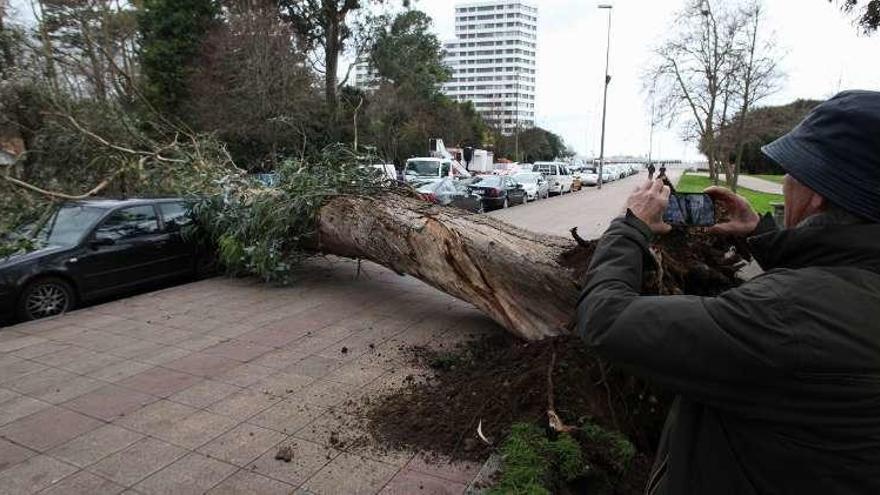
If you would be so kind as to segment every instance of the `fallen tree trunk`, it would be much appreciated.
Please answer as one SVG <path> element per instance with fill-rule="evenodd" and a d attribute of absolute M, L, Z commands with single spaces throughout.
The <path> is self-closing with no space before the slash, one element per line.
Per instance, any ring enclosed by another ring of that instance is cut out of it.
<path fill-rule="evenodd" d="M 331 200 L 319 210 L 317 225 L 318 251 L 347 257 L 368 259 L 400 273 L 416 277 L 438 289 L 473 304 L 510 331 L 525 339 L 536 340 L 571 333 L 577 300 L 595 243 L 533 233 L 492 218 L 452 208 L 438 207 L 411 197 L 395 194 L 387 194 L 376 197 L 343 196 Z M 735 272 L 721 240 L 704 236 L 694 236 L 679 232 L 656 247 L 661 268 L 646 279 L 645 293 L 716 293 L 736 285 Z"/>

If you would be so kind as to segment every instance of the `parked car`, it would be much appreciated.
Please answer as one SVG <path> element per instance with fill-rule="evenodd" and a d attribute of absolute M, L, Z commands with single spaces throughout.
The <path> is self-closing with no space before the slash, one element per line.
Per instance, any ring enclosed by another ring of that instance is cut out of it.
<path fill-rule="evenodd" d="M 470 190 L 467 183 L 463 181 L 454 180 L 450 178 L 445 178 L 439 181 L 427 181 L 413 185 L 426 201 L 445 206 L 451 206 L 474 212 L 480 213 L 484 212 L 482 196 Z"/>
<path fill-rule="evenodd" d="M 542 173 L 548 181 L 550 194 L 563 194 L 572 190 L 572 176 L 565 164 L 557 162 L 536 162 L 533 166 L 533 171 Z"/>
<path fill-rule="evenodd" d="M 512 176 L 515 181 L 522 185 L 526 195 L 526 202 L 547 198 L 549 195 L 549 184 L 542 174 L 531 172 L 525 172 Z"/>
<path fill-rule="evenodd" d="M 31 252 L 0 259 L 0 320 L 16 319 L 30 320 L 53 316 L 66 312 L 87 301 L 121 294 L 130 290 L 177 277 L 191 276 L 206 268 L 206 259 L 193 242 L 184 238 L 181 231 L 192 222 L 189 206 L 182 199 L 132 199 L 128 200 L 91 200 L 62 203 L 30 236 L 39 248 Z"/>
<path fill-rule="evenodd" d="M 482 203 L 485 210 L 503 208 L 525 203 L 525 191 L 522 185 L 518 183 L 509 176 L 487 175 L 474 178 L 468 187 L 482 198 Z"/>
<path fill-rule="evenodd" d="M 581 174 L 581 182 L 583 186 L 596 186 L 598 183 L 598 174 L 596 171 L 586 170 Z"/>

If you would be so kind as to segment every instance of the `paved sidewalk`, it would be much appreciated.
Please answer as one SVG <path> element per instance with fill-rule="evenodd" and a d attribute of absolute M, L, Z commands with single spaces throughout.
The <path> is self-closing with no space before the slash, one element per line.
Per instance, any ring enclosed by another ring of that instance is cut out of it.
<path fill-rule="evenodd" d="M 358 279 L 353 261 L 313 262 L 306 277 L 291 288 L 275 288 L 246 279 L 212 279 L 97 306 L 54 319 L 0 329 L 0 493 L 6 495 L 35 493 L 68 495 L 131 494 L 365 494 L 462 493 L 480 467 L 473 463 L 430 462 L 421 453 L 385 451 L 375 447 L 348 447 L 347 440 L 366 434 L 363 422 L 349 402 L 400 387 L 408 375 L 423 372 L 410 366 L 400 350 L 410 345 L 445 345 L 500 329 L 476 310 L 411 278 L 400 277 L 375 265 L 365 264 Z M 293 454 L 290 463 L 274 459 L 281 446 L 290 446 Z"/>
<path fill-rule="evenodd" d="M 781 184 L 763 179 L 746 175 L 740 175 L 738 182 L 739 185 L 745 188 L 760 192 L 782 195 L 783 193 L 783 186 Z M 691 173 L 698 176 L 709 177 L 709 173 L 701 172 L 699 173 Z M 720 177 L 722 181 L 725 180 L 726 175 L 721 173 Z"/>

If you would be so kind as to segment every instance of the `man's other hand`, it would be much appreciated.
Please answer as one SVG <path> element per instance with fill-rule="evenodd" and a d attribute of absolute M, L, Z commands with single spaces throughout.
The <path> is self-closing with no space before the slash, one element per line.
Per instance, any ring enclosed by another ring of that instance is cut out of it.
<path fill-rule="evenodd" d="M 664 184 L 662 180 L 658 178 L 657 180 L 649 180 L 640 186 L 632 193 L 627 202 L 627 208 L 638 218 L 647 225 L 654 234 L 666 234 L 673 228 L 668 224 L 664 222 L 663 217 L 668 205 L 670 194 L 670 188 Z"/>
<path fill-rule="evenodd" d="M 749 235 L 754 232 L 760 221 L 760 217 L 753 209 L 748 201 L 743 197 L 725 188 L 714 186 L 706 189 L 704 193 L 710 196 L 716 204 L 724 208 L 728 215 L 728 221 L 717 224 L 710 228 L 710 232 L 717 234 L 744 237 Z"/>

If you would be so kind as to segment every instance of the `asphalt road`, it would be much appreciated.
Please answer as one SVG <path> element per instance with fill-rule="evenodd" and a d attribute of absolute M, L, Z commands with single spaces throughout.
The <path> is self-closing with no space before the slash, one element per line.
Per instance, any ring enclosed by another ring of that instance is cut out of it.
<path fill-rule="evenodd" d="M 623 213 L 628 196 L 635 187 L 647 179 L 647 172 L 643 170 L 640 174 L 604 185 L 601 191 L 593 187 L 586 187 L 580 191 L 490 213 L 488 214 L 512 224 L 532 231 L 569 237 L 571 227 L 578 227 L 578 234 L 585 239 L 599 238 L 614 218 Z M 682 171 L 670 168 L 667 173 L 673 183 L 677 183 Z"/>

